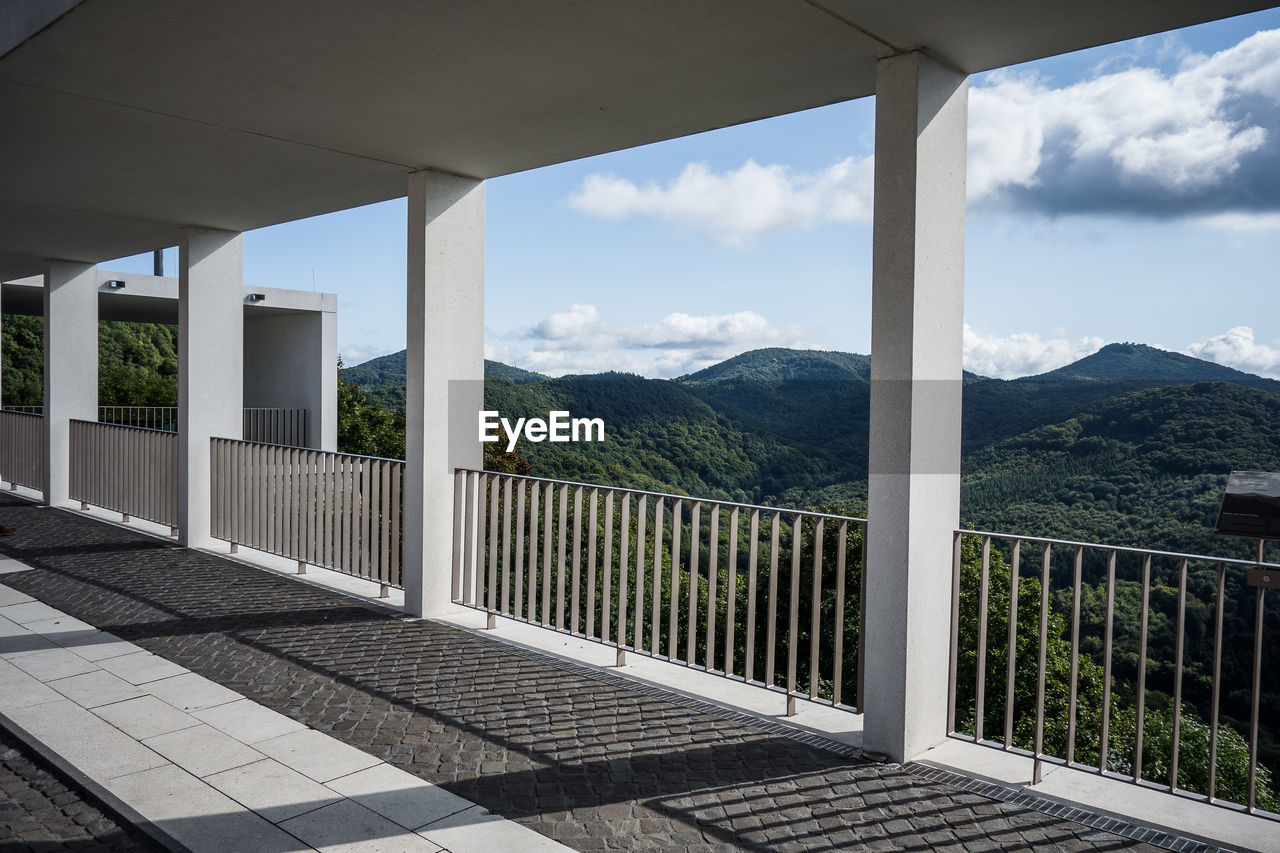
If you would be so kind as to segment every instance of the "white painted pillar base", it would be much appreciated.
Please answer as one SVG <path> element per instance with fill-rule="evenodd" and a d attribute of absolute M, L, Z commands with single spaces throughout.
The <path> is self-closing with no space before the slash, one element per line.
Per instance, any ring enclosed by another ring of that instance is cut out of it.
<path fill-rule="evenodd" d="M 211 546 L 210 437 L 241 438 L 243 426 L 243 274 L 241 234 L 234 232 L 191 227 L 185 229 L 179 248 L 179 487 L 179 541 L 190 548 Z"/>
<path fill-rule="evenodd" d="M 406 449 L 404 515 L 405 607 L 413 615 L 430 616 L 452 611 L 451 590 L 454 467 L 480 468 L 484 457 L 477 436 L 477 414 L 483 407 L 483 337 L 485 186 L 482 181 L 423 170 L 409 175 L 408 208 Z"/>
<path fill-rule="evenodd" d="M 877 65 L 869 498 L 864 747 L 899 762 L 916 756 L 945 739 L 948 680 L 952 539 L 959 517 L 966 141 L 968 78 L 917 50 L 884 58 Z"/>
<path fill-rule="evenodd" d="M 53 507 L 69 504 L 70 446 L 70 420 L 75 419 L 96 421 L 98 390 L 98 286 L 96 265 L 50 260 L 46 265 L 44 281 L 44 361 L 43 396 L 46 449 L 44 483 L 44 501 Z"/>

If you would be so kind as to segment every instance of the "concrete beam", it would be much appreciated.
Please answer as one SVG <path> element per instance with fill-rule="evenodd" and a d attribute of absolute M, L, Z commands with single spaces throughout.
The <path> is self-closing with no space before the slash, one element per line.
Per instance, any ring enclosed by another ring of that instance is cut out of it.
<path fill-rule="evenodd" d="M 959 516 L 965 194 L 968 77 L 917 50 L 880 59 L 877 71 L 873 252 L 873 296 L 867 578 L 865 748 L 898 761 L 913 758 L 946 738 L 952 543 Z"/>
<path fill-rule="evenodd" d="M 242 237 L 236 232 L 191 227 L 184 229 L 179 248 L 179 523 L 181 544 L 191 547 L 211 545 L 210 440 L 213 436 L 239 439 L 242 435 L 243 381 L 243 282 Z"/>
<path fill-rule="evenodd" d="M 50 506 L 69 504 L 70 444 L 70 420 L 75 419 L 97 421 L 98 381 L 98 285 L 96 265 L 50 260 L 46 265 L 44 280 L 44 357 L 43 396 L 46 449 L 44 479 L 44 499 Z"/>
<path fill-rule="evenodd" d="M 409 612 L 426 617 L 455 609 L 451 602 L 451 572 L 454 468 L 482 466 L 482 446 L 477 439 L 477 414 L 483 407 L 483 341 L 485 186 L 483 181 L 421 170 L 409 176 L 408 197 L 406 467 L 404 508 L 405 602 Z"/>

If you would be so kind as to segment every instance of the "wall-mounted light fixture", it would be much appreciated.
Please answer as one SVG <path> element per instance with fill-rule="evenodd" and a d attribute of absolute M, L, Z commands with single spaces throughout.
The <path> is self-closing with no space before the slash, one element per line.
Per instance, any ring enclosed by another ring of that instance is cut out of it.
<path fill-rule="evenodd" d="M 105 282 L 105 286 L 109 289 L 115 290 L 124 289 L 126 286 L 126 282 L 122 280 L 109 280 Z"/>
<path fill-rule="evenodd" d="M 252 293 L 248 295 L 248 300 L 255 303 L 257 302 L 261 302 L 265 300 L 265 294 L 261 293 Z"/>

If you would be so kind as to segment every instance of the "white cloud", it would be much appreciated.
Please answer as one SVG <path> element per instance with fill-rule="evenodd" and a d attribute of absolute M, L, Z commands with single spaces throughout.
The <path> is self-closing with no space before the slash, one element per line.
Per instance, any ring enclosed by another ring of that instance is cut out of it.
<path fill-rule="evenodd" d="M 1162 59 L 1180 55 L 1180 68 L 1171 74 L 1152 67 L 1125 67 L 1056 89 L 1035 73 L 1012 70 L 994 73 L 970 91 L 967 191 L 971 202 L 1001 204 L 1052 213 L 1121 212 L 1157 217 L 1230 215 L 1251 216 L 1280 209 L 1280 35 L 1280 29 L 1258 33 L 1211 56 L 1186 52 L 1184 45 L 1166 42 L 1158 51 Z M 737 169 L 715 172 L 705 163 L 690 163 L 670 181 L 641 183 L 616 175 L 590 174 L 568 200 L 573 208 L 592 217 L 620 221 L 647 216 L 706 233 L 726 244 L 742 244 L 771 231 L 831 223 L 867 223 L 872 216 L 873 158 L 851 156 L 815 173 L 800 172 L 781 164 L 762 165 L 750 159 Z"/>
<path fill-rule="evenodd" d="M 616 220 L 650 216 L 707 232 L 722 242 L 739 244 L 764 233 L 788 227 L 809 226 L 831 222 L 870 222 L 873 168 L 871 158 L 857 159 L 850 157 L 816 173 L 797 172 L 784 165 L 760 165 L 750 159 L 735 171 L 715 172 L 705 163 L 689 163 L 677 178 L 662 186 L 652 182 L 642 186 L 616 175 L 590 174 L 568 200 L 574 209 L 595 217 Z"/>
<path fill-rule="evenodd" d="M 1005 379 L 1047 372 L 1071 363 L 1099 350 L 1106 343 L 1099 337 L 1086 337 L 1071 341 L 1060 335 L 1045 340 L 1035 333 L 1016 333 L 1002 337 L 978 332 L 966 322 L 963 332 L 963 361 L 965 369 L 981 375 Z"/>
<path fill-rule="evenodd" d="M 1280 212 L 1261 212 L 1257 213 L 1239 212 L 1225 212 L 1193 219 L 1193 224 L 1238 233 L 1250 233 L 1280 231 Z"/>
<path fill-rule="evenodd" d="M 379 356 L 388 354 L 388 350 L 383 347 L 375 347 L 356 344 L 341 347 L 340 354 L 344 367 L 352 367 Z"/>
<path fill-rule="evenodd" d="M 1191 344 L 1185 352 L 1190 355 L 1258 375 L 1280 379 L 1280 348 L 1257 342 L 1252 327 L 1238 326 L 1204 341 Z"/>
<path fill-rule="evenodd" d="M 716 315 L 670 314 L 656 321 L 624 327 L 610 324 L 594 305 L 572 305 L 569 310 L 551 315 L 516 337 L 535 343 L 525 351 L 510 346 L 487 348 L 488 357 L 547 374 L 591 373 L 612 370 L 635 373 L 652 377 L 668 377 L 688 373 L 751 349 L 766 347 L 804 347 L 809 330 L 796 326 L 775 326 L 761 315 L 748 311 Z"/>
<path fill-rule="evenodd" d="M 992 199 L 1014 192 L 1022 205 L 1057 211 L 1118 209 L 1167 216 L 1211 208 L 1232 209 L 1244 205 L 1280 206 L 1280 193 L 1274 183 L 1262 191 L 1247 178 L 1259 168 L 1275 168 L 1280 128 L 1280 29 L 1256 34 L 1212 56 L 1186 54 L 1178 71 L 1169 75 L 1155 68 L 1132 67 L 1053 89 L 1035 74 L 1011 71 L 992 74 L 987 85 L 973 87 L 970 98 L 970 200 Z"/>

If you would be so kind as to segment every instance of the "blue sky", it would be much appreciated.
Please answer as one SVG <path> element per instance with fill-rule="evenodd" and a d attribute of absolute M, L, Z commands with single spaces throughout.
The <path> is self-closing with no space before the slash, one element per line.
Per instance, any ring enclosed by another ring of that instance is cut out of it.
<path fill-rule="evenodd" d="M 1280 9 L 975 76 L 971 84 L 966 276 L 966 368 L 1007 377 L 1050 370 L 1114 341 L 1144 342 L 1280 378 Z M 789 346 L 867 352 L 870 346 L 870 186 L 874 99 L 863 100 L 490 180 L 487 187 L 486 350 L 492 358 L 554 375 L 614 369 L 672 377 L 758 346 Z M 340 347 L 348 364 L 404 348 L 405 204 L 400 200 L 251 232 L 245 236 L 246 283 L 338 293 Z M 113 265 L 150 270 L 149 256 Z"/>

